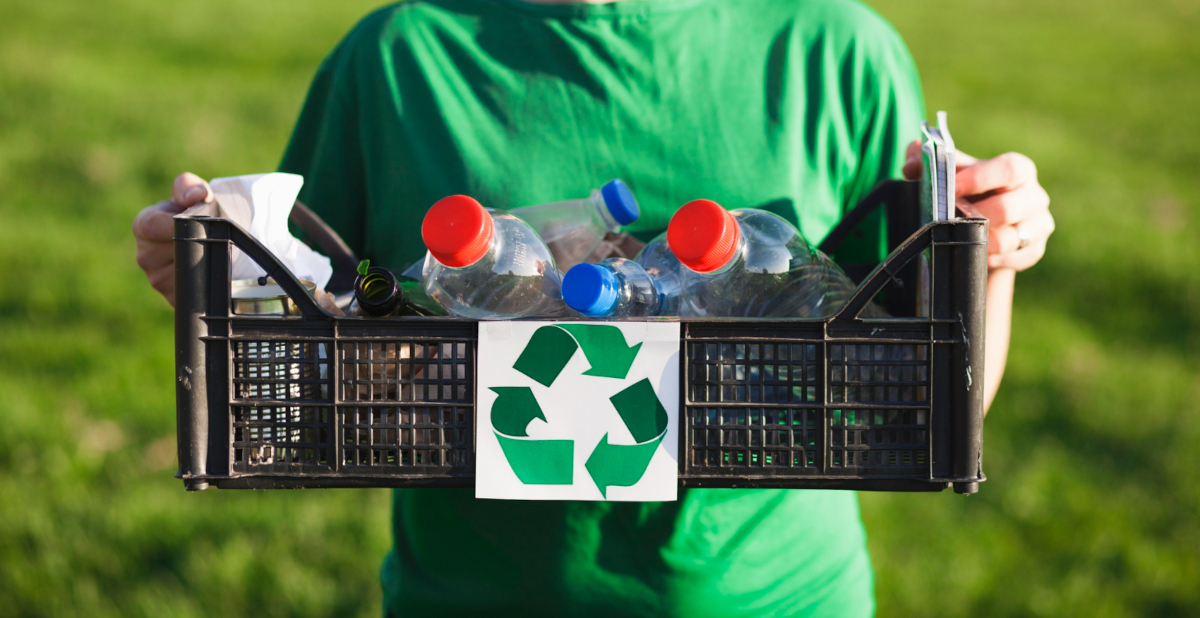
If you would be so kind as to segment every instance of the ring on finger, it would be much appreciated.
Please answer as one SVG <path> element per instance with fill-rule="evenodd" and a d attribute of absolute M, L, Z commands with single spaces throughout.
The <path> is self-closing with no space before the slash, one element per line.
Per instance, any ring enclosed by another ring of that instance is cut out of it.
<path fill-rule="evenodd" d="M 1021 227 L 1017 227 L 1016 229 L 1019 242 L 1018 246 L 1016 250 L 1019 251 L 1028 247 L 1031 242 L 1031 235 L 1028 230 L 1022 229 Z"/>

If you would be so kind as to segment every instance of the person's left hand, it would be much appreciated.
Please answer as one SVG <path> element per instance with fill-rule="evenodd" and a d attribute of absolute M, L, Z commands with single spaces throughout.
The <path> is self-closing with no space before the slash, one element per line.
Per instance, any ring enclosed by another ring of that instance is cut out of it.
<path fill-rule="evenodd" d="M 960 151 L 956 155 L 956 169 L 955 188 L 957 207 L 969 216 L 989 218 L 988 270 L 1005 269 L 1022 271 L 1036 264 L 1044 255 L 1048 239 L 1055 229 L 1054 219 L 1049 210 L 1050 198 L 1037 179 L 1036 166 L 1027 156 L 1017 153 L 1006 153 L 990 159 L 978 160 Z M 910 180 L 918 178 L 922 167 L 921 142 L 915 139 L 908 147 L 903 173 Z"/>

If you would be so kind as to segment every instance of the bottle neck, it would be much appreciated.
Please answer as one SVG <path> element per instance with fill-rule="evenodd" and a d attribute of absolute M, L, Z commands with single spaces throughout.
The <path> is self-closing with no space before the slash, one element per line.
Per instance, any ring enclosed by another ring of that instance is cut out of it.
<path fill-rule="evenodd" d="M 744 234 L 739 234 L 733 253 L 727 262 L 714 270 L 697 274 L 703 277 L 714 277 L 721 276 L 734 270 L 737 265 L 744 262 L 744 254 L 746 247 L 746 239 Z"/>
<path fill-rule="evenodd" d="M 383 316 L 392 315 L 402 303 L 403 296 L 392 273 L 384 268 L 376 267 L 370 267 L 366 275 L 356 277 L 354 292 L 359 306 L 366 314 L 374 316 Z"/>
<path fill-rule="evenodd" d="M 616 276 L 618 284 L 617 290 L 620 295 L 620 301 L 633 306 L 629 307 L 634 312 L 621 311 L 630 315 L 659 315 L 666 292 L 657 280 L 641 265 L 635 261 L 624 258 L 609 258 L 609 266 Z"/>
<path fill-rule="evenodd" d="M 597 219 L 603 229 L 609 232 L 614 233 L 619 232 L 621 225 L 612 215 L 599 189 L 594 189 L 591 194 L 590 200 L 595 211 Z"/>

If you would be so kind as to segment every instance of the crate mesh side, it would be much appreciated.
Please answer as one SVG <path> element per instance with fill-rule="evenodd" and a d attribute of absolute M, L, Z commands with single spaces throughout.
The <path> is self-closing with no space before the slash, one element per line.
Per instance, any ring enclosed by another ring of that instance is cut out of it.
<path fill-rule="evenodd" d="M 299 341 L 277 341 L 236 340 L 231 342 L 232 353 L 234 398 L 242 400 L 324 400 L 329 398 L 329 363 L 325 344 Z"/>
<path fill-rule="evenodd" d="M 843 410 L 831 410 L 830 466 L 836 468 L 887 468 L 924 467 L 928 464 L 927 451 L 928 412 L 924 410 L 898 409 L 863 410 L 859 409 Z"/>
<path fill-rule="evenodd" d="M 343 465 L 382 471 L 403 469 L 454 468 L 467 472 L 471 464 L 473 413 L 473 347 L 466 340 L 434 342 L 396 339 L 383 341 L 340 341 L 338 354 L 342 369 L 340 391 L 343 401 L 339 417 L 343 436 L 342 451 Z"/>
<path fill-rule="evenodd" d="M 332 431 L 331 416 L 332 408 L 327 406 L 233 406 L 233 465 L 235 470 L 260 472 L 290 470 L 297 466 L 331 466 Z"/>
<path fill-rule="evenodd" d="M 745 342 L 688 342 L 689 376 L 686 428 L 689 433 L 689 464 L 695 469 L 738 468 L 785 468 L 808 469 L 802 473 L 811 474 L 819 465 L 823 444 L 820 400 L 819 346 L 811 343 Z M 731 404 L 743 405 L 715 407 L 707 404 Z"/>
<path fill-rule="evenodd" d="M 468 342 L 428 342 L 395 340 L 391 341 L 347 341 L 339 343 L 339 359 L 342 364 L 341 397 L 344 402 L 450 402 L 470 404 L 473 397 L 470 376 L 472 368 Z"/>
<path fill-rule="evenodd" d="M 929 346 L 921 344 L 830 345 L 830 388 L 832 405 L 843 403 L 858 404 L 853 408 L 835 408 L 830 409 L 830 467 L 834 469 L 920 469 L 929 466 L 928 452 L 930 369 Z"/>
<path fill-rule="evenodd" d="M 273 340 L 235 340 L 230 342 L 233 369 L 232 384 L 234 403 L 232 407 L 232 466 L 235 471 L 248 472 L 293 471 L 300 467 L 329 467 L 332 461 L 332 408 L 329 404 L 330 382 L 330 364 L 327 344 L 308 341 Z"/>
<path fill-rule="evenodd" d="M 473 422 L 472 411 L 469 406 L 399 406 L 395 407 L 352 407 L 344 410 L 343 427 L 344 442 L 343 451 L 345 465 L 381 468 L 413 467 L 466 467 L 469 462 L 470 432 Z"/>
<path fill-rule="evenodd" d="M 689 402 L 696 404 L 726 402 L 772 404 L 792 404 L 819 403 L 818 392 L 821 379 L 817 344 L 753 342 L 689 342 L 689 394 Z"/>
<path fill-rule="evenodd" d="M 710 408 L 688 407 L 687 430 L 691 432 L 690 464 L 695 468 L 808 468 L 810 472 L 820 465 L 821 434 L 823 430 L 821 409 L 777 408 Z"/>
<path fill-rule="evenodd" d="M 862 403 L 929 402 L 929 368 L 928 345 L 910 344 L 838 345 L 830 345 L 830 374 L 831 402 L 836 403 Z"/>

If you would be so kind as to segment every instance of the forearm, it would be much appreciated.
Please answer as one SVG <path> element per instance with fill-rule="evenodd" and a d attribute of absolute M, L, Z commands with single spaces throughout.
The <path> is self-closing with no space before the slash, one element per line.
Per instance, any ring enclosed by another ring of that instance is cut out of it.
<path fill-rule="evenodd" d="M 1012 305 L 1016 270 L 1004 268 L 989 271 L 987 282 L 986 319 L 985 326 L 985 377 L 984 384 L 985 392 L 984 409 L 986 414 L 998 390 L 1005 369 L 1010 341 Z"/>

